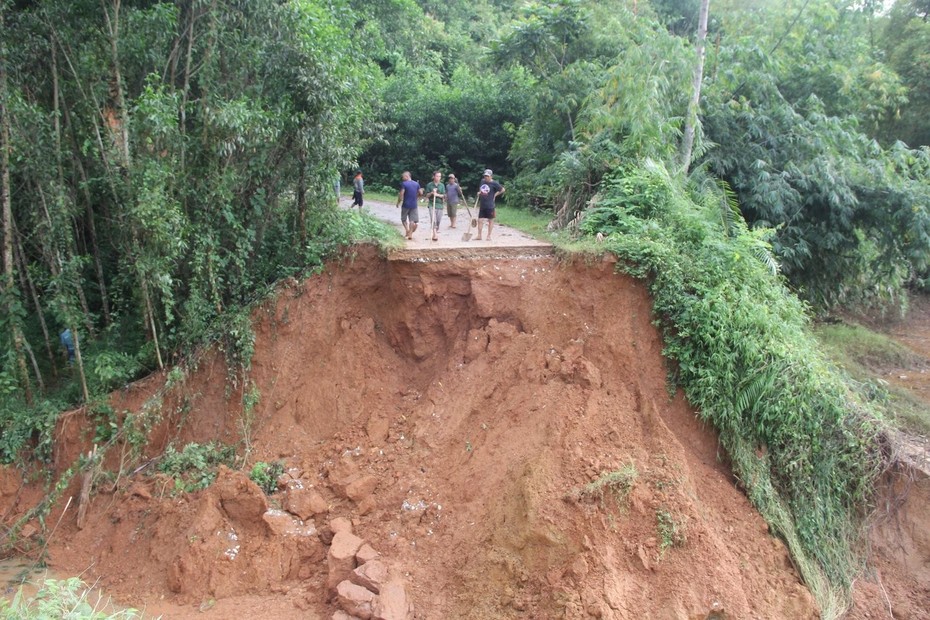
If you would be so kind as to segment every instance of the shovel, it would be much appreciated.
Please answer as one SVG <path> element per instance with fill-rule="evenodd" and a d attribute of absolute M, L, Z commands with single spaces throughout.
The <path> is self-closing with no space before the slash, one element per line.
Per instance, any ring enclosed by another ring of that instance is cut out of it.
<path fill-rule="evenodd" d="M 468 208 L 467 201 L 463 201 L 470 218 L 470 226 L 467 232 L 463 233 L 462 240 L 465 241 L 470 241 L 473 234 L 471 231 L 471 229 L 477 226 L 477 219 L 473 217 L 471 209 Z M 475 207 L 477 210 L 478 197 L 476 197 Z"/>
<path fill-rule="evenodd" d="M 434 193 L 431 204 L 429 208 L 430 218 L 430 227 L 431 237 L 432 241 L 437 241 L 437 230 L 434 223 L 434 214 L 436 198 Z"/>

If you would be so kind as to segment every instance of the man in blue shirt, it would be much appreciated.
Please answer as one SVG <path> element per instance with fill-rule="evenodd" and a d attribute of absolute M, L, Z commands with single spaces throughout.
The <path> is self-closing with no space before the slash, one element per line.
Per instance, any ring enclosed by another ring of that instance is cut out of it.
<path fill-rule="evenodd" d="M 401 187 L 399 192 L 396 206 L 401 208 L 401 220 L 404 227 L 407 240 L 412 239 L 412 235 L 417 230 L 418 220 L 417 200 L 422 191 L 418 182 L 412 180 L 410 171 L 404 171 L 402 174 L 402 180 Z"/>
<path fill-rule="evenodd" d="M 67 328 L 60 334 L 60 341 L 67 354 L 67 360 L 69 365 L 74 363 L 75 357 L 75 349 L 71 329 Z"/>

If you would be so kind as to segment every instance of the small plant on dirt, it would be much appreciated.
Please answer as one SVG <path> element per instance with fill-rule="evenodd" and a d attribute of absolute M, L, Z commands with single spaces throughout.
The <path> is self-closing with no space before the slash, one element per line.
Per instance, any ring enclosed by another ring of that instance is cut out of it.
<path fill-rule="evenodd" d="M 212 484 L 216 477 L 216 471 L 219 465 L 231 466 L 235 458 L 235 450 L 231 447 L 211 442 L 206 444 L 191 443 L 186 445 L 180 453 L 170 444 L 166 449 L 161 462 L 158 466 L 158 470 L 174 478 L 175 482 L 175 491 L 182 492 L 191 492 L 203 489 Z"/>
<path fill-rule="evenodd" d="M 283 462 L 277 461 L 270 463 L 261 461 L 256 463 L 252 468 L 249 475 L 250 479 L 254 482 L 268 495 L 273 494 L 277 489 L 277 483 L 278 479 L 284 472 Z"/>
<path fill-rule="evenodd" d="M 112 612 L 104 611 L 111 606 L 109 601 L 101 600 L 94 601 L 97 597 L 78 577 L 65 580 L 46 579 L 41 589 L 31 598 L 24 597 L 22 587 L 17 591 L 11 602 L 0 598 L 0 620 L 37 620 L 49 618 L 65 618 L 77 620 L 133 620 L 143 618 L 135 609 Z"/>
<path fill-rule="evenodd" d="M 243 459 L 248 460 L 252 450 L 252 442 L 255 420 L 255 409 L 261 398 L 261 393 L 257 385 L 245 378 L 245 385 L 248 387 L 244 391 L 242 398 L 242 414 L 239 421 L 240 433 L 244 447 L 244 452 Z"/>
<path fill-rule="evenodd" d="M 638 471 L 632 462 L 617 470 L 605 473 L 593 481 L 576 490 L 573 495 L 577 500 L 588 499 L 596 501 L 603 507 L 605 496 L 609 493 L 613 494 L 618 506 L 622 508 L 626 502 L 638 476 Z"/>
<path fill-rule="evenodd" d="M 660 539 L 660 555 L 664 554 L 669 548 L 683 546 L 686 541 L 686 537 L 683 524 L 678 522 L 668 510 L 664 509 L 658 509 L 656 514 Z"/>

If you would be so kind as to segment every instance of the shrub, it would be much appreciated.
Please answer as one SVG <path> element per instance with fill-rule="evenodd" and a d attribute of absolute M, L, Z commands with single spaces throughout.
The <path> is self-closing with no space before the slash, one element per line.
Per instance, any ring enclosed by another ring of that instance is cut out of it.
<path fill-rule="evenodd" d="M 582 230 L 591 235 L 604 233 L 607 247 L 619 257 L 618 269 L 647 281 L 653 297 L 656 320 L 663 332 L 672 385 L 681 387 L 701 418 L 713 424 L 749 497 L 776 532 L 785 539 L 807 583 L 822 604 L 824 617 L 836 617 L 844 603 L 835 604 L 837 593 L 845 602 L 858 562 L 856 551 L 862 520 L 884 458 L 879 448 L 880 422 L 822 356 L 809 328 L 806 308 L 772 269 L 774 264 L 762 231 L 749 231 L 719 189 L 686 188 L 657 164 L 647 162 L 617 173 L 605 182 L 597 210 L 583 222 Z"/>

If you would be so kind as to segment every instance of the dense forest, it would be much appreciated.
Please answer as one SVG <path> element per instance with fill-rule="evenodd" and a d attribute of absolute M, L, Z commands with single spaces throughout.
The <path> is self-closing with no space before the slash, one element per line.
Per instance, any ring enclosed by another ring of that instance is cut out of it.
<path fill-rule="evenodd" d="M 553 0 L 548 2 L 489 0 L 0 0 L 0 142 L 2 177 L 2 281 L 0 285 L 0 459 L 11 463 L 25 450 L 47 459 L 57 412 L 82 401 L 99 413 L 101 440 L 119 429 L 103 398 L 107 391 L 156 369 L 180 363 L 205 343 L 218 342 L 232 363 L 247 369 L 251 344 L 249 309 L 279 279 L 309 273 L 341 246 L 368 234 L 364 220 L 336 209 L 334 186 L 360 167 L 371 188 L 393 188 L 404 169 L 423 179 L 438 167 L 468 182 L 489 166 L 507 186 L 506 206 L 548 214 L 567 235 L 603 235 L 630 272 L 649 281 L 679 385 L 717 428 L 753 501 L 788 541 L 808 581 L 849 586 L 855 568 L 850 547 L 824 541 L 850 539 L 879 465 L 875 447 L 876 423 L 862 402 L 812 354 L 804 335 L 808 315 L 840 305 L 900 309 L 907 289 L 926 287 L 930 268 L 930 8 L 929 0 Z M 74 359 L 64 354 L 59 336 L 69 330 Z M 770 449 L 765 464 L 751 458 L 760 444 Z"/>

